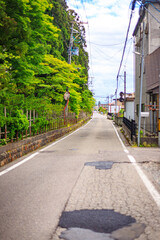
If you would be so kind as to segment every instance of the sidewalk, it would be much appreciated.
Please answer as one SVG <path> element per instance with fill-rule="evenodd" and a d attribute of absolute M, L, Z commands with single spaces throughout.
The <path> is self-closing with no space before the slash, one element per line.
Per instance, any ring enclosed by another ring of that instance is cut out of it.
<path fill-rule="evenodd" d="M 137 162 L 141 166 L 143 170 L 147 175 L 149 179 L 150 179 L 160 192 L 160 148 L 152 147 L 130 147 L 127 141 L 123 135 L 120 131 L 120 127 L 117 127 L 117 130 L 124 144 L 128 147 L 129 151 L 135 158 Z"/>
<path fill-rule="evenodd" d="M 85 165 L 62 214 L 56 231 L 52 238 L 54 240 L 58 240 L 62 239 L 67 240 L 134 240 L 156 240 L 160 239 L 160 212 L 157 206 L 141 180 L 132 164 L 128 161 L 126 159 L 123 153 L 119 152 L 119 156 L 121 156 L 122 161 L 116 161 L 115 154 L 113 158 L 115 160 L 110 162 L 112 152 L 108 151 L 101 153 L 101 160 L 98 165 L 93 163 L 89 163 Z M 147 164 L 149 170 L 151 165 L 151 160 L 158 163 L 158 157 L 159 149 L 154 150 L 152 149 L 133 149 L 129 147 L 127 148 L 135 157 L 137 162 L 141 162 L 141 165 Z M 103 161 L 108 159 L 109 165 L 101 165 Z M 142 169 L 146 168 L 144 165 Z M 150 175 L 149 178 L 153 178 Z"/>

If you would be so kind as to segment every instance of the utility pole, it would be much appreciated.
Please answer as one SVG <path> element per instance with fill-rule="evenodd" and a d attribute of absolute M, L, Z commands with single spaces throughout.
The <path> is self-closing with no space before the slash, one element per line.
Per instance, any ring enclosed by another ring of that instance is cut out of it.
<path fill-rule="evenodd" d="M 142 48 L 141 63 L 141 75 L 140 88 L 140 92 L 139 107 L 139 112 L 138 127 L 138 146 L 140 146 L 140 138 L 141 122 L 141 112 L 142 96 L 143 80 L 144 63 L 144 43 L 145 29 L 144 31 L 145 27 L 145 23 L 143 21 L 143 35 L 142 44 Z"/>
<path fill-rule="evenodd" d="M 118 80 L 122 64 L 125 52 L 127 42 L 128 38 L 129 31 L 132 17 L 134 9 L 135 9 L 136 0 L 132 0 L 132 7 L 131 11 L 132 9 L 131 13 L 128 27 L 126 37 L 124 46 L 121 60 L 117 76 L 117 80 L 116 78 L 117 82 L 117 87 L 115 92 L 116 98 L 116 105 L 115 103 L 116 106 L 115 114 L 117 111 L 117 99 L 118 85 Z"/>
<path fill-rule="evenodd" d="M 158 120 L 158 145 L 160 148 L 160 73 L 159 75 L 159 105 L 158 109 L 159 113 Z"/>
<path fill-rule="evenodd" d="M 88 77 L 88 79 L 87 84 L 89 88 L 89 85 L 91 85 L 92 87 L 93 81 L 92 79 L 96 78 L 94 77 Z M 91 79 L 90 81 L 88 80 Z"/>
<path fill-rule="evenodd" d="M 108 102 L 107 100 L 108 105 L 108 109 L 107 109 L 109 112 L 109 96 L 107 96 Z"/>
<path fill-rule="evenodd" d="M 73 33 L 78 33 L 78 31 L 74 29 L 73 30 L 74 22 L 73 20 L 71 23 L 71 30 L 70 41 L 68 51 L 68 63 L 71 64 L 72 53 L 73 41 L 74 41 L 73 38 Z M 80 24 L 88 24 L 88 22 L 80 22 Z M 80 33 L 79 34 L 80 36 Z"/>
<path fill-rule="evenodd" d="M 118 79 L 119 75 L 117 75 L 117 87 L 115 93 L 116 98 L 115 105 L 115 116 L 117 112 L 117 99 L 118 85 Z"/>
<path fill-rule="evenodd" d="M 126 110 L 126 71 L 124 71 L 124 113 Z"/>
<path fill-rule="evenodd" d="M 71 24 L 71 31 L 70 40 L 68 52 L 68 63 L 71 64 L 72 51 L 73 43 L 73 28 L 74 22 L 71 22 L 72 26 Z"/>

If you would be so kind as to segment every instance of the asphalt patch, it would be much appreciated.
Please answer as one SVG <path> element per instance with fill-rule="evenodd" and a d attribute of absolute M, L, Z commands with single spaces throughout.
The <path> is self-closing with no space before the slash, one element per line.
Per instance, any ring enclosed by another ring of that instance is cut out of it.
<path fill-rule="evenodd" d="M 77 228 L 88 229 L 95 232 L 104 233 L 110 233 L 130 224 L 136 222 L 136 220 L 130 216 L 127 216 L 114 211 L 115 210 L 108 210 L 104 209 L 100 210 L 96 209 L 97 210 L 91 210 L 83 209 L 85 210 L 80 210 L 65 212 L 62 213 L 59 223 L 60 228 Z"/>
<path fill-rule="evenodd" d="M 87 229 L 73 228 L 70 229 L 65 231 L 61 233 L 60 237 L 61 239 L 70 240 L 113 240 L 115 239 L 111 238 L 110 234 L 101 233 L 97 233 Z"/>
<path fill-rule="evenodd" d="M 104 170 L 111 169 L 114 163 L 115 162 L 109 161 L 98 161 L 94 162 L 87 162 L 86 161 L 85 166 L 91 166 L 96 168 L 94 169 Z"/>
<path fill-rule="evenodd" d="M 79 149 L 77 148 L 72 148 L 68 150 L 72 151 L 77 151 Z"/>
<path fill-rule="evenodd" d="M 98 233 L 87 229 L 77 228 L 70 228 L 62 232 L 61 233 L 60 238 L 61 238 L 65 240 L 106 240 L 133 240 L 139 238 L 139 237 L 144 231 L 146 226 L 144 225 L 146 224 L 136 223 L 132 223 L 111 233 Z"/>

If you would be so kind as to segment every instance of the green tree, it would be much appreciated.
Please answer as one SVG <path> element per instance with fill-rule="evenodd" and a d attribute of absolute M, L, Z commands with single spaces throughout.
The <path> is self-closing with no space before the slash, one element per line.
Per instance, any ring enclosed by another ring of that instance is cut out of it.
<path fill-rule="evenodd" d="M 7 120 L 14 129 L 24 130 L 27 126 L 26 121 L 26 117 L 22 115 L 21 108 L 25 111 L 30 110 L 36 110 L 40 120 L 36 123 L 44 125 L 49 117 L 52 116 L 53 111 L 60 114 L 64 107 L 64 101 L 63 96 L 67 86 L 69 87 L 70 95 L 69 109 L 78 115 L 81 110 L 91 112 L 95 102 L 92 94 L 89 90 L 87 85 L 88 77 L 88 54 L 85 50 L 86 43 L 85 40 L 85 29 L 80 23 L 80 19 L 76 12 L 68 8 L 65 0 L 0 0 L 0 91 L 0 116 L 1 128 L 6 122 L 4 115 L 4 107 L 7 106 Z M 68 64 L 68 47 L 70 39 L 70 31 L 71 21 L 74 21 L 74 29 L 76 29 L 79 35 L 74 40 L 74 47 L 79 47 L 79 56 L 72 56 L 72 64 Z"/>

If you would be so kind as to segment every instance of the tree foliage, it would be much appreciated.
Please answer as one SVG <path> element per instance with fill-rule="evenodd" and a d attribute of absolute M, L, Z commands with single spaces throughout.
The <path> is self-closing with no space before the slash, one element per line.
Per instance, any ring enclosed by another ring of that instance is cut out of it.
<path fill-rule="evenodd" d="M 88 73 L 88 55 L 85 49 L 85 29 L 80 24 L 78 15 L 74 11 L 69 9 L 65 0 L 0 0 L 0 89 L 0 107 L 6 106 L 17 113 L 18 118 L 21 114 L 21 109 L 35 109 L 39 114 L 43 114 L 54 111 L 60 112 L 64 106 L 64 101 L 63 96 L 67 86 L 69 87 L 70 95 L 69 109 L 78 115 L 81 110 L 91 113 L 94 102 L 92 94 L 87 85 Z M 78 42 L 74 41 L 74 46 L 78 46 L 80 54 L 72 57 L 72 64 L 67 64 L 68 54 L 68 48 L 70 37 L 70 31 L 71 21 L 74 21 L 74 27 L 79 33 L 80 38 Z M 21 116 L 21 123 L 24 123 L 24 129 L 27 126 L 23 116 Z M 1 110 L 1 119 L 3 114 Z M 17 126 L 23 125 L 19 123 Z"/>

